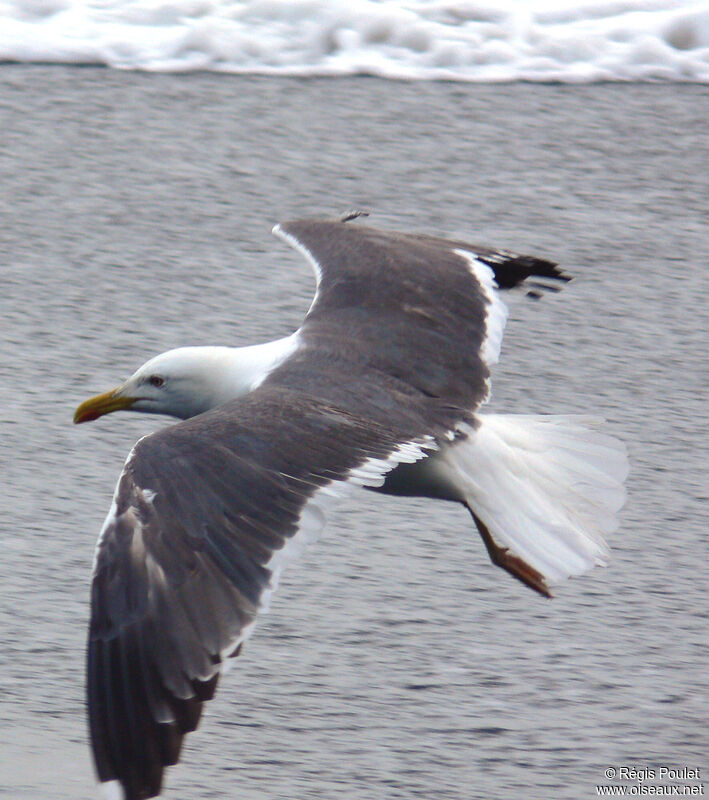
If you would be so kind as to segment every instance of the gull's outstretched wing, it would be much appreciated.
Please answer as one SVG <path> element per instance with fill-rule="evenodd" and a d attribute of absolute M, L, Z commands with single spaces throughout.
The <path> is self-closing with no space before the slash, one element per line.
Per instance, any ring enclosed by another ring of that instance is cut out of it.
<path fill-rule="evenodd" d="M 88 698 L 92 744 L 100 780 L 120 779 L 129 800 L 157 795 L 164 766 L 176 763 L 183 735 L 197 726 L 203 702 L 213 695 L 223 658 L 236 654 L 252 628 L 258 611 L 264 607 L 285 562 L 323 526 L 323 510 L 338 484 L 377 485 L 395 464 L 420 457 L 428 442 L 401 435 L 403 428 L 385 427 L 329 404 L 302 398 L 284 390 L 263 388 L 241 400 L 143 438 L 133 449 L 118 483 L 112 507 L 99 538 L 93 577 L 88 662 Z"/>
<path fill-rule="evenodd" d="M 442 405 L 473 411 L 489 396 L 489 367 L 498 359 L 507 310 L 495 289 L 515 287 L 529 278 L 542 277 L 546 283 L 536 285 L 536 291 L 570 279 L 552 261 L 425 235 L 390 232 L 335 220 L 303 220 L 276 225 L 273 232 L 305 255 L 316 273 L 317 292 L 299 333 L 304 347 L 284 366 L 280 378 L 289 370 L 303 388 L 315 377 L 329 380 L 330 375 L 314 362 L 316 374 L 299 372 L 298 365 L 307 358 L 310 371 L 315 350 L 330 363 L 347 363 L 347 372 L 362 371 L 364 381 L 371 385 L 373 375 L 383 375 L 412 392 L 439 399 Z"/>

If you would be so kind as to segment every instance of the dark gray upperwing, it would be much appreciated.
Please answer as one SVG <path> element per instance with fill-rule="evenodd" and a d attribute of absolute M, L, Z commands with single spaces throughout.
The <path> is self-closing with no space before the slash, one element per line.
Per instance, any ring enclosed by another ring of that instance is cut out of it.
<path fill-rule="evenodd" d="M 270 560 L 299 529 L 307 505 L 325 484 L 347 479 L 357 467 L 390 457 L 400 444 L 418 439 L 424 426 L 414 413 L 403 420 L 384 422 L 287 389 L 264 386 L 242 399 L 141 439 L 130 455 L 116 489 L 115 502 L 99 538 L 92 589 L 88 663 L 88 699 L 91 739 L 100 780 L 120 779 L 129 800 L 158 795 L 164 766 L 177 763 L 183 735 L 197 726 L 203 702 L 214 695 L 221 659 L 236 654 L 271 582 Z M 374 473 L 385 474 L 387 465 L 375 462 Z"/>
<path fill-rule="evenodd" d="M 301 220 L 280 224 L 273 231 L 312 260 L 318 280 L 315 300 L 299 332 L 304 346 L 272 377 L 286 381 L 285 372 L 291 372 L 290 385 L 304 385 L 328 375 L 321 368 L 312 376 L 312 365 L 349 363 L 369 376 L 376 371 L 401 384 L 403 392 L 422 393 L 438 400 L 438 405 L 473 411 L 488 397 L 489 365 L 484 357 L 491 297 L 460 250 L 473 254 L 484 268 L 490 267 L 500 288 L 511 288 L 534 274 L 552 280 L 568 280 L 553 263 L 544 260 L 431 236 L 382 231 L 359 224 L 351 224 L 338 220 Z M 317 391 L 336 392 L 337 385 L 321 386 L 321 381 Z"/>

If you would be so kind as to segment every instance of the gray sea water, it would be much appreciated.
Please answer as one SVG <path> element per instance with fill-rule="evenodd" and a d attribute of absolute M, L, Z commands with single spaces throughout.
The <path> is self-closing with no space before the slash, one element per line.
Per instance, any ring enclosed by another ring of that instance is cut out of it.
<path fill-rule="evenodd" d="M 135 440 L 168 420 L 119 414 L 76 428 L 70 418 L 78 402 L 121 381 L 149 356 L 174 346 L 202 343 L 244 344 L 284 335 L 296 326 L 310 303 L 314 282 L 307 265 L 268 233 L 274 222 L 296 216 L 369 207 L 372 224 L 453 235 L 543 255 L 561 262 L 576 278 L 559 296 L 513 302 L 490 408 L 496 411 L 599 413 L 629 446 L 632 468 L 621 528 L 612 538 L 613 563 L 559 587 L 554 601 L 544 601 L 491 565 L 464 511 L 443 504 L 361 495 L 332 516 L 326 536 L 286 575 L 272 605 L 168 776 L 165 798 L 326 799 L 593 798 L 607 768 L 708 768 L 707 421 L 709 94 L 692 85 L 494 86 L 391 82 L 372 79 L 298 80 L 214 75 L 148 75 L 93 69 L 3 66 L 0 75 L 0 796 L 20 800 L 83 800 L 97 796 L 88 752 L 83 693 L 89 579 L 94 543 L 124 459 Z"/>

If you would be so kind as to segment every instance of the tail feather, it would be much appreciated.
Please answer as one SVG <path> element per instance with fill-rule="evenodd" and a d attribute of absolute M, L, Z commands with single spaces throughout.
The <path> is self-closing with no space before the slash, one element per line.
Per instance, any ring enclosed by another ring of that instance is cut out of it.
<path fill-rule="evenodd" d="M 471 435 L 446 451 L 445 459 L 464 495 L 471 512 L 482 521 L 497 544 L 506 547 L 554 583 L 607 562 L 609 551 L 604 538 L 617 528 L 617 513 L 625 501 L 623 482 L 629 469 L 624 444 L 597 430 L 603 421 L 593 417 L 504 415 L 483 415 L 478 417 L 481 424 Z"/>

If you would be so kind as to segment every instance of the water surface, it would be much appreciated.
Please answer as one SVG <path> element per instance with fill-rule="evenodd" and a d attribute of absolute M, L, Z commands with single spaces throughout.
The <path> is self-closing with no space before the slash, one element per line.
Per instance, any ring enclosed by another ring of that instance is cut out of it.
<path fill-rule="evenodd" d="M 694 86 L 487 86 L 391 83 L 370 79 L 306 80 L 194 75 L 175 76 L 33 67 L 4 67 L 0 72 L 0 347 L 1 540 L 0 579 L 0 795 L 15 800 L 84 800 L 96 796 L 84 719 L 83 677 L 89 579 L 94 543 L 124 459 L 136 438 L 168 421 L 121 414 L 75 428 L 70 418 L 78 402 L 119 382 L 149 356 L 174 346 L 202 343 L 245 344 L 290 333 L 309 305 L 314 284 L 307 265 L 268 233 L 276 220 L 361 206 L 373 210 L 372 224 L 448 234 L 545 255 L 562 263 L 577 279 L 556 297 L 514 303 L 494 384 L 494 411 L 600 413 L 631 450 L 629 497 L 610 566 L 559 587 L 555 601 L 545 602 L 490 565 L 466 514 L 454 506 L 365 495 L 342 505 L 321 542 L 285 576 L 272 606 L 167 778 L 166 798 L 440 798 L 591 798 L 608 765 L 709 767 L 707 724 L 706 424 L 708 303 L 707 95 Z"/>

